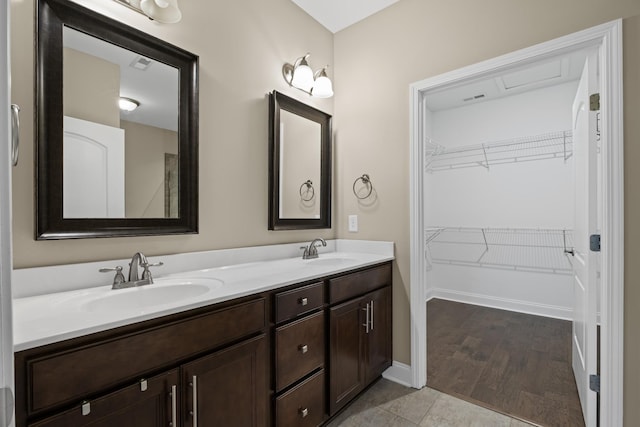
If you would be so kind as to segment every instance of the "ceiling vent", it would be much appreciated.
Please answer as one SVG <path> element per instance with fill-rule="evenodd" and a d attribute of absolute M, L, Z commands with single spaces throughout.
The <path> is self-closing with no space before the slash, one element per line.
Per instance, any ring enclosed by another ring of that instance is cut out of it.
<path fill-rule="evenodd" d="M 464 103 L 465 102 L 474 101 L 480 99 L 487 97 L 486 96 L 483 92 L 482 94 L 478 94 L 474 96 L 465 98 L 463 98 Z"/>
<path fill-rule="evenodd" d="M 147 58 L 140 56 L 138 56 L 129 66 L 138 70 L 145 71 L 149 68 L 153 61 Z"/>

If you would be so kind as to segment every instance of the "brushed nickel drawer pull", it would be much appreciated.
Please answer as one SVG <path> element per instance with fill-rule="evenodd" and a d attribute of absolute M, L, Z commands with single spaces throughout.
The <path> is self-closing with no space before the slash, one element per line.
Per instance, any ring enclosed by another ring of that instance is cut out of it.
<path fill-rule="evenodd" d="M 305 418 L 308 414 L 308 408 L 299 408 L 299 413 L 302 418 Z"/>
<path fill-rule="evenodd" d="M 299 344 L 298 349 L 302 354 L 304 354 L 308 352 L 308 345 L 300 345 Z"/>
<path fill-rule="evenodd" d="M 171 419 L 170 426 L 173 427 L 177 427 L 177 386 L 172 384 L 170 396 L 171 394 Z"/>
<path fill-rule="evenodd" d="M 148 388 L 148 384 L 146 379 L 141 379 L 140 382 L 140 388 L 141 392 L 143 392 L 147 391 Z"/>
<path fill-rule="evenodd" d="M 308 298 L 306 297 L 302 297 L 304 298 L 300 298 L 299 301 L 300 305 L 304 306 L 308 305 Z"/>
<path fill-rule="evenodd" d="M 91 412 L 91 405 L 89 401 L 83 401 L 82 404 L 82 415 L 85 416 L 89 415 Z"/>
<path fill-rule="evenodd" d="M 197 376 L 193 374 L 192 378 L 192 382 L 190 384 L 192 387 L 192 409 L 190 412 L 193 418 L 193 421 L 192 426 L 194 427 L 198 427 L 198 423 L 197 402 Z"/>

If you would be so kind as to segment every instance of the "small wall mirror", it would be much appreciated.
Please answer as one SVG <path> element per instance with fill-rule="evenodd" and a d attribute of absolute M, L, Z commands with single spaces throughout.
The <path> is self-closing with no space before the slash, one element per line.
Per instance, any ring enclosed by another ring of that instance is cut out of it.
<path fill-rule="evenodd" d="M 275 91 L 270 94 L 269 125 L 270 162 L 269 173 L 269 229 L 273 230 L 331 228 L 331 116 L 301 102 Z"/>
<path fill-rule="evenodd" d="M 198 188 L 197 93 L 197 56 L 77 5 L 61 0 L 38 0 L 37 97 L 37 239 L 52 239 L 188 233 L 197 233 Z"/>

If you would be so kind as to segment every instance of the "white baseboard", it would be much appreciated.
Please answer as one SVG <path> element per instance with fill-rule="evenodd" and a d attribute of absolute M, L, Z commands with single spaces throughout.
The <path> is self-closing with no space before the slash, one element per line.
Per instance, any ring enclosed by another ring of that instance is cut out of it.
<path fill-rule="evenodd" d="M 572 320 L 572 308 L 568 307 L 556 306 L 544 304 L 534 303 L 526 301 L 509 299 L 479 294 L 469 293 L 438 288 L 427 290 L 427 302 L 431 299 L 436 298 L 477 305 L 494 308 L 517 312 L 565 320 Z"/>
<path fill-rule="evenodd" d="M 433 288 L 429 288 L 425 291 L 426 301 L 428 301 L 435 297 L 434 294 L 436 290 Z"/>
<path fill-rule="evenodd" d="M 411 367 L 403 363 L 397 361 L 393 361 L 392 366 L 383 372 L 382 376 L 386 379 L 400 384 L 408 387 L 412 387 L 411 382 L 412 376 Z"/>

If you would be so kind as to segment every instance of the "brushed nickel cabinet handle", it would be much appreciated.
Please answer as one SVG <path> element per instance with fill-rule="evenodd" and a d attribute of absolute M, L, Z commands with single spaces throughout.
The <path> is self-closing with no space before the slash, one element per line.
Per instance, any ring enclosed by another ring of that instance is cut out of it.
<path fill-rule="evenodd" d="M 374 300 L 371 300 L 370 317 L 370 324 L 371 322 L 370 330 L 374 331 Z"/>
<path fill-rule="evenodd" d="M 299 408 L 299 413 L 302 418 L 306 418 L 304 417 L 308 416 L 308 408 Z"/>
<path fill-rule="evenodd" d="M 302 354 L 304 354 L 308 352 L 308 345 L 300 345 L 299 344 L 298 349 Z"/>
<path fill-rule="evenodd" d="M 170 426 L 173 427 L 177 427 L 177 387 L 176 385 L 172 385 L 171 390 L 171 419 Z"/>
<path fill-rule="evenodd" d="M 17 104 L 11 104 L 11 116 L 12 120 L 11 139 L 12 143 L 11 150 L 12 165 L 17 167 L 19 155 L 19 115 L 20 109 Z"/>
<path fill-rule="evenodd" d="M 191 416 L 192 414 L 193 422 L 193 427 L 197 427 L 198 425 L 197 399 L 197 377 L 198 376 L 194 375 L 192 377 L 192 381 L 190 385 L 192 386 L 192 409 L 190 412 Z"/>
<path fill-rule="evenodd" d="M 366 334 L 369 334 L 370 329 L 370 325 L 369 320 L 370 312 L 369 303 L 367 303 L 366 306 L 366 308 L 361 309 L 364 310 L 366 313 L 365 323 L 362 325 L 365 326 Z"/>
<path fill-rule="evenodd" d="M 305 298 L 300 298 L 299 301 L 300 305 L 304 306 L 308 305 L 308 298 L 304 297 Z"/>

